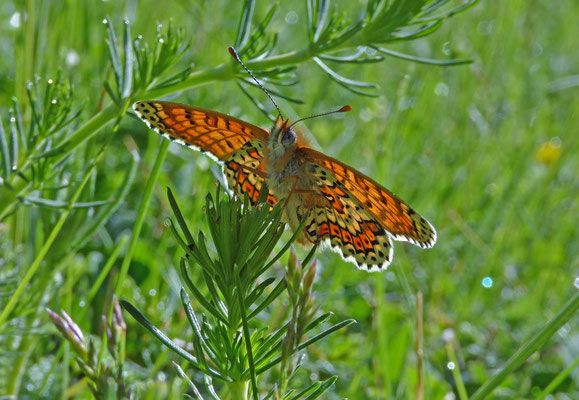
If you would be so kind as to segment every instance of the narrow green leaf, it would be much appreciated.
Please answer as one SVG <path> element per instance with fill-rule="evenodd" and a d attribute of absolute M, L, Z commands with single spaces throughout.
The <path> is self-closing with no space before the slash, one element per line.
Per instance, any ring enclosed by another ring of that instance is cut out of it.
<path fill-rule="evenodd" d="M 246 313 L 245 299 L 241 290 L 241 285 L 239 275 L 235 274 L 235 281 L 237 288 L 237 296 L 239 303 L 239 307 L 242 320 L 243 335 L 246 347 L 247 357 L 249 366 L 250 376 L 253 398 L 254 400 L 258 400 L 258 391 L 256 373 L 256 369 L 254 361 L 251 340 L 249 330 L 248 321 Z"/>
<path fill-rule="evenodd" d="M 336 377 L 338 376 L 332 376 L 321 384 L 316 390 L 303 400 L 311 400 L 316 399 L 333 385 L 338 378 Z"/>
<path fill-rule="evenodd" d="M 579 291 L 576 292 L 563 307 L 556 316 L 546 323 L 543 328 L 534 335 L 527 341 L 512 355 L 499 372 L 486 382 L 471 396 L 470 400 L 479 400 L 487 397 L 515 370 L 523 364 L 531 354 L 543 347 L 546 341 L 566 323 L 568 322 L 573 315 L 579 308 Z"/>
<path fill-rule="evenodd" d="M 117 38 L 115 34 L 114 29 L 111 18 L 107 16 L 104 22 L 106 26 L 108 33 L 108 39 L 107 43 L 113 71 L 119 92 L 121 91 L 122 85 L 122 72 L 121 67 L 122 63 L 119 55 Z"/>
<path fill-rule="evenodd" d="M 472 59 L 460 59 L 442 60 L 438 60 L 419 57 L 408 55 L 384 48 L 376 47 L 375 49 L 381 53 L 394 57 L 406 60 L 424 64 L 439 66 L 452 66 L 469 64 L 475 61 Z"/>
<path fill-rule="evenodd" d="M 323 70 L 327 73 L 330 78 L 340 85 L 356 94 L 372 97 L 377 97 L 377 94 L 366 92 L 355 88 L 358 87 L 377 88 L 377 85 L 371 83 L 356 81 L 349 79 L 343 77 L 338 74 L 327 66 L 321 59 L 317 57 L 313 57 L 314 62 Z"/>
<path fill-rule="evenodd" d="M 255 4 L 255 0 L 244 0 L 244 2 L 236 36 L 235 45 L 234 47 L 237 49 L 242 50 L 246 45 L 251 32 L 251 21 L 252 21 Z"/>
<path fill-rule="evenodd" d="M 341 322 L 329 328 L 321 333 L 317 335 L 305 342 L 297 346 L 296 351 L 300 351 L 314 343 L 320 340 L 338 330 L 351 324 L 357 322 L 353 319 L 349 319 Z M 279 356 L 267 364 L 257 369 L 256 373 L 260 374 L 270 369 L 274 366 L 282 361 L 281 355 Z"/>
<path fill-rule="evenodd" d="M 301 350 L 320 340 L 338 330 L 351 324 L 357 322 L 353 319 L 349 319 L 341 322 L 329 328 L 298 346 L 298 350 Z"/>
<path fill-rule="evenodd" d="M 188 244 L 196 243 L 195 242 L 191 233 L 184 219 L 177 202 L 173 194 L 171 189 L 167 186 L 167 196 L 174 215 L 186 239 L 187 243 Z"/>
<path fill-rule="evenodd" d="M 74 208 L 89 208 L 103 206 L 109 203 L 108 199 L 103 201 L 81 202 L 78 202 L 72 205 L 68 204 L 67 202 L 40 198 L 27 196 L 20 199 L 26 204 L 35 204 L 43 207 L 50 208 L 56 208 L 56 209 L 69 207 Z"/>
<path fill-rule="evenodd" d="M 105 80 L 103 83 L 103 86 L 106 92 L 118 107 L 122 107 L 122 104 L 120 99 L 119 99 L 110 85 L 109 81 Z"/>
<path fill-rule="evenodd" d="M 328 312 L 318 317 L 307 325 L 304 331 L 306 333 L 317 327 L 319 325 L 327 321 L 333 314 L 333 312 Z"/>
<path fill-rule="evenodd" d="M 122 90 L 120 90 L 121 96 L 124 99 L 128 98 L 131 92 L 132 87 L 133 83 L 133 63 L 134 59 L 132 51 L 130 24 L 127 18 L 125 18 L 124 23 L 124 67 L 122 80 L 123 84 L 122 86 Z"/>
<path fill-rule="evenodd" d="M 198 339 L 200 344 L 203 348 L 210 358 L 215 359 L 215 354 L 209 347 L 205 341 L 202 334 L 201 327 L 195 315 L 191 305 L 189 297 L 183 287 L 180 292 L 181 299 L 185 309 L 187 317 L 193 329 L 195 335 Z"/>
<path fill-rule="evenodd" d="M 10 155 L 3 125 L 3 124 L 0 118 L 0 154 L 2 155 L 4 171 L 4 178 L 6 179 L 10 178 L 11 172 L 11 159 Z"/>
<path fill-rule="evenodd" d="M 184 259 L 181 259 L 181 268 L 182 278 L 184 279 L 187 286 L 192 293 L 195 298 L 208 312 L 219 320 L 226 325 L 228 324 L 228 320 L 225 314 L 224 314 L 214 307 L 206 298 L 197 288 L 194 284 L 186 268 L 186 264 Z"/>
<path fill-rule="evenodd" d="M 249 314 L 248 319 L 251 320 L 274 301 L 275 299 L 279 297 L 285 288 L 285 282 L 282 278 L 266 298 L 263 302 L 262 302 Z"/>
<path fill-rule="evenodd" d="M 19 140 L 18 136 L 17 131 L 13 122 L 11 122 L 10 124 L 11 130 L 10 141 L 11 147 L 10 145 L 11 155 L 10 153 L 11 166 L 10 166 L 12 171 L 16 171 L 18 168 L 19 144 Z"/>
<path fill-rule="evenodd" d="M 13 98 L 12 101 L 13 106 L 12 107 L 11 117 L 15 120 L 11 123 L 13 123 L 20 137 L 20 139 L 24 153 L 28 153 L 28 145 L 23 127 L 22 121 L 22 117 L 19 103 L 16 98 Z"/>
<path fill-rule="evenodd" d="M 568 378 L 571 373 L 579 366 L 579 357 L 577 357 L 570 365 L 558 374 L 555 377 L 547 386 L 535 400 L 543 400 L 547 398 L 547 396 L 557 389 L 557 388 L 564 380 Z"/>
<path fill-rule="evenodd" d="M 138 322 L 162 343 L 174 352 L 192 364 L 197 370 L 203 371 L 203 368 L 199 364 L 196 358 L 185 350 L 179 346 L 166 336 L 162 331 L 157 328 L 138 310 L 130 303 L 122 299 L 120 302 L 124 309 L 128 311 Z M 216 371 L 211 369 L 207 371 L 207 374 L 217 379 L 224 380 L 224 378 Z"/>
<path fill-rule="evenodd" d="M 285 398 L 289 399 L 290 400 L 299 400 L 304 399 L 304 396 L 306 396 L 312 393 L 318 389 L 322 384 L 322 383 L 323 382 L 319 381 L 314 383 L 313 384 L 302 391 L 298 393 L 294 396 L 286 396 Z"/>
<path fill-rule="evenodd" d="M 469 0 L 465 2 L 465 3 L 443 13 L 432 16 L 425 16 L 416 20 L 417 23 L 430 22 L 434 20 L 440 20 L 449 18 L 468 10 L 476 5 L 480 0 Z M 430 13 L 435 10 L 433 9 L 427 11 Z"/>
<path fill-rule="evenodd" d="M 198 389 L 195 385 L 189 378 L 179 365 L 174 361 L 172 361 L 172 363 L 176 369 L 178 374 L 189 386 L 192 390 L 196 397 L 196 400 L 204 400 L 204 399 Z"/>
<path fill-rule="evenodd" d="M 383 61 L 384 59 L 382 56 L 376 55 L 371 56 L 366 53 L 364 46 L 360 46 L 355 53 L 347 56 L 339 56 L 320 55 L 319 58 L 328 61 L 343 63 L 374 63 Z"/>
<path fill-rule="evenodd" d="M 213 386 L 211 377 L 209 376 L 205 376 L 204 379 L 205 385 L 211 397 L 211 399 L 216 400 L 221 400 L 221 399 L 217 394 Z"/>

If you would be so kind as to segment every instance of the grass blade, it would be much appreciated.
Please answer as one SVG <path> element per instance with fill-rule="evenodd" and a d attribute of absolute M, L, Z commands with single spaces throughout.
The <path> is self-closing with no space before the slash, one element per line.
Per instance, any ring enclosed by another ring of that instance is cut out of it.
<path fill-rule="evenodd" d="M 4 178 L 7 179 L 10 177 L 11 169 L 10 164 L 11 166 L 11 159 L 5 135 L 3 124 L 0 119 L 0 154 L 2 155 L 4 171 Z"/>
<path fill-rule="evenodd" d="M 33 278 L 62 228 L 72 209 L 71 205 L 68 208 L 64 210 L 30 267 L 20 281 L 18 286 L 14 292 L 0 315 L 0 331 L 1 331 L 8 317 L 16 305 L 19 299 L 26 289 L 29 282 Z M 98 161 L 103 153 L 101 152 L 95 159 L 69 201 L 70 205 L 74 204 L 80 195 L 84 187 L 88 181 Z"/>
<path fill-rule="evenodd" d="M 566 323 L 568 322 L 571 317 L 579 308 L 579 290 L 572 297 L 564 306 L 555 317 L 545 324 L 543 328 L 534 335 L 515 352 L 499 372 L 486 382 L 472 395 L 471 400 L 478 400 L 486 398 L 490 394 L 516 369 L 526 361 L 531 354 L 543 347 L 546 341 Z"/>

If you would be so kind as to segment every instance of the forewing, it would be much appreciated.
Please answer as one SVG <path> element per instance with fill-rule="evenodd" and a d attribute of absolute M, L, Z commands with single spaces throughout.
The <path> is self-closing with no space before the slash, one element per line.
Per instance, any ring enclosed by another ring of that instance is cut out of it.
<path fill-rule="evenodd" d="M 423 248 L 430 248 L 435 244 L 437 236 L 434 227 L 425 219 L 391 192 L 368 177 L 345 164 L 310 148 L 302 147 L 297 150 L 297 154 L 305 162 L 309 162 L 322 167 L 327 176 L 333 176 L 353 198 L 355 198 L 359 205 L 371 215 L 395 240 L 410 242 Z"/>
<path fill-rule="evenodd" d="M 264 145 L 262 141 L 256 139 L 252 139 L 239 149 L 231 154 L 224 163 L 223 170 L 229 187 L 234 193 L 242 198 L 246 192 L 253 205 L 257 203 L 262 186 L 264 182 L 265 170 L 263 164 L 263 155 Z M 273 207 L 276 201 L 271 190 L 268 195 L 267 202 Z"/>
<path fill-rule="evenodd" d="M 358 268 L 369 271 L 380 271 L 385 269 L 392 260 L 393 250 L 391 239 L 389 235 L 370 213 L 361 206 L 357 199 L 350 194 L 339 180 L 327 172 L 326 169 L 315 163 L 307 163 L 306 167 L 314 194 L 309 194 L 309 205 L 303 210 L 298 210 L 298 218 L 306 218 L 304 233 L 307 239 L 313 243 L 328 242 L 334 250 L 338 250 L 347 261 L 351 261 L 357 264 Z"/>
<path fill-rule="evenodd" d="M 265 143 L 269 135 L 268 131 L 238 119 L 224 114 L 194 106 L 160 101 L 142 101 L 134 104 L 134 109 L 138 116 L 146 122 L 149 127 L 172 141 L 176 141 L 184 145 L 210 154 L 221 161 L 225 161 L 236 151 L 243 147 L 249 140 L 256 139 Z"/>

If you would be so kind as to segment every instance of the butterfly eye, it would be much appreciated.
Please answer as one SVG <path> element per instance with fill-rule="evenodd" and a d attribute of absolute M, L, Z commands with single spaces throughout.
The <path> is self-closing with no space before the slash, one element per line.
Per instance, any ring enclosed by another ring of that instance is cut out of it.
<path fill-rule="evenodd" d="M 296 133 L 291 129 L 287 129 L 284 133 L 282 139 L 282 144 L 287 145 L 287 144 L 291 144 L 296 142 Z"/>

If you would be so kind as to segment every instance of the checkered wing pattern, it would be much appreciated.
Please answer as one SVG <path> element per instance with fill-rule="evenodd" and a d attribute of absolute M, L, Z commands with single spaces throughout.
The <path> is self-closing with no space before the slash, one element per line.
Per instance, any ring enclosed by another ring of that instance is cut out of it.
<path fill-rule="evenodd" d="M 225 161 L 236 151 L 242 148 L 249 140 L 256 139 L 266 143 L 270 133 L 263 129 L 233 117 L 214 111 L 188 105 L 159 101 L 141 101 L 134 104 L 134 111 L 146 122 L 149 127 L 172 141 L 178 142 L 188 147 L 207 153 L 220 161 Z"/>
<path fill-rule="evenodd" d="M 393 248 L 390 236 L 379 223 L 360 203 L 355 197 L 350 194 L 343 184 L 325 168 L 313 163 L 307 163 L 305 167 L 315 185 L 313 189 L 314 194 L 310 196 L 307 202 L 310 206 L 298 211 L 298 218 L 306 218 L 304 229 L 304 234 L 307 240 L 313 243 L 327 243 L 336 251 L 340 252 L 345 260 L 353 262 L 361 269 L 371 271 L 380 271 L 386 268 L 392 260 L 393 254 Z"/>
<path fill-rule="evenodd" d="M 319 166 L 331 180 L 340 184 L 340 188 L 346 193 L 348 199 L 354 199 L 359 207 L 365 211 L 392 238 L 399 241 L 407 241 L 423 248 L 430 248 L 435 244 L 437 236 L 434 227 L 425 219 L 404 202 L 392 193 L 368 177 L 345 164 L 340 162 L 310 148 L 301 147 L 297 151 L 298 155 L 302 160 Z"/>
<path fill-rule="evenodd" d="M 263 155 L 264 145 L 262 141 L 256 139 L 252 139 L 246 143 L 243 147 L 231 154 L 225 162 L 223 168 L 228 185 L 231 190 L 238 195 L 247 193 L 253 205 L 257 204 L 264 180 L 265 172 L 263 164 Z M 275 206 L 276 200 L 272 192 L 270 190 L 267 201 L 271 206 Z"/>
<path fill-rule="evenodd" d="M 171 140 L 208 154 L 223 163 L 223 171 L 229 187 L 234 193 L 242 197 L 246 192 L 254 205 L 257 201 L 264 179 L 265 174 L 263 166 L 263 150 L 269 136 L 268 132 L 263 129 L 230 116 L 198 107 L 174 103 L 158 101 L 142 101 L 134 104 L 134 110 L 148 125 L 152 129 Z M 276 202 L 271 192 L 267 201 L 273 206 Z"/>

